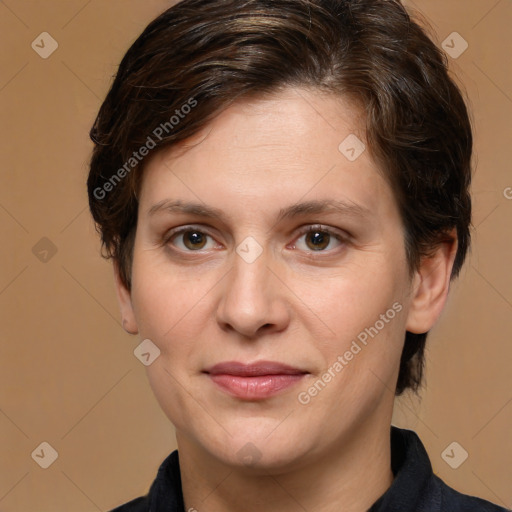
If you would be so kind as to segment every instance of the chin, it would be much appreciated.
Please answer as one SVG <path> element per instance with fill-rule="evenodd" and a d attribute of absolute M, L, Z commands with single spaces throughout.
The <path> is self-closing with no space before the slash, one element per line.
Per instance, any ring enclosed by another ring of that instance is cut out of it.
<path fill-rule="evenodd" d="M 254 432 L 248 428 L 237 430 L 237 434 L 232 437 L 226 442 L 226 438 L 212 447 L 204 446 L 210 453 L 224 464 L 235 467 L 240 471 L 244 468 L 253 473 L 266 474 L 270 471 L 276 474 L 286 471 L 296 466 L 307 453 L 307 441 L 303 436 L 294 436 L 284 429 L 279 435 L 275 432 L 271 433 L 273 428 L 264 428 L 264 434 L 260 434 L 261 428 Z"/>

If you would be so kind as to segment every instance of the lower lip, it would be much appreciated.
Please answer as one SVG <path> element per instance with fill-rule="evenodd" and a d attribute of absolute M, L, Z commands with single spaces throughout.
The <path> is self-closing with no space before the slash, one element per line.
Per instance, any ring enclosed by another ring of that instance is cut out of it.
<path fill-rule="evenodd" d="M 248 400 L 262 399 L 270 397 L 300 381 L 306 374 L 289 374 L 269 375 L 245 377 L 226 374 L 217 374 L 213 375 L 209 374 L 212 381 L 225 391 L 235 397 Z"/>

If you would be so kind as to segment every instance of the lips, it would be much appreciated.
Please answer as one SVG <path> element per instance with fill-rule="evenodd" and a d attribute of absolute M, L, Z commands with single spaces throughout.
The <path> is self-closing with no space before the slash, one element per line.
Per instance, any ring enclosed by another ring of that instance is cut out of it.
<path fill-rule="evenodd" d="M 234 361 L 230 361 L 217 364 L 204 371 L 212 375 L 225 374 L 248 377 L 252 376 L 273 375 L 295 375 L 307 373 L 306 371 L 287 365 L 281 363 L 269 361 L 261 361 L 250 364 L 246 364 Z"/>
<path fill-rule="evenodd" d="M 290 366 L 282 363 L 270 361 L 260 361 L 250 364 L 246 364 L 234 361 L 218 363 L 204 371 L 210 378 L 215 385 L 232 396 L 247 400 L 258 400 L 270 397 L 300 381 L 308 372 L 302 369 Z"/>

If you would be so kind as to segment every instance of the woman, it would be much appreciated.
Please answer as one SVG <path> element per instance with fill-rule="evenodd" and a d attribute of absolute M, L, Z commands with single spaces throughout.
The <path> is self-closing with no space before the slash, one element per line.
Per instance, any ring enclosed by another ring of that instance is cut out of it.
<path fill-rule="evenodd" d="M 469 246 L 472 133 L 464 100 L 447 73 L 445 58 L 397 0 L 183 0 L 154 20 L 128 50 L 90 133 L 95 144 L 88 183 L 90 206 L 108 255 L 113 259 L 124 330 L 142 337 L 139 356 L 147 366 L 149 381 L 161 407 L 175 427 L 178 447 L 163 463 L 148 495 L 121 506 L 116 511 L 387 511 L 495 511 L 505 510 L 481 499 L 460 494 L 435 477 L 422 443 L 414 432 L 390 426 L 394 397 L 409 388 L 416 390 L 421 382 L 425 340 L 444 307 L 451 279 L 458 275 Z"/>

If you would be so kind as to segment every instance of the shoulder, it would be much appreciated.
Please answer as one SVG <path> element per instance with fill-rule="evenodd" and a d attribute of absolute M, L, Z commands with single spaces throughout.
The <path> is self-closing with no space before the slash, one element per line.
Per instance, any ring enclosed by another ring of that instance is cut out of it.
<path fill-rule="evenodd" d="M 507 509 L 485 500 L 474 496 L 463 494 L 450 487 L 438 477 L 434 475 L 434 479 L 440 492 L 441 500 L 440 498 L 441 504 L 440 511 L 459 512 L 507 512 L 511 509 Z"/>
<path fill-rule="evenodd" d="M 448 485 L 434 473 L 430 460 L 424 446 L 417 434 L 413 431 L 392 426 L 391 433 L 391 460 L 392 470 L 395 476 L 393 483 L 386 493 L 372 506 L 371 512 L 494 512 L 507 512 L 507 509 L 480 498 L 474 496 L 463 494 Z"/>
<path fill-rule="evenodd" d="M 136 498 L 108 512 L 159 512 L 164 510 L 167 512 L 182 512 L 184 507 L 181 485 L 181 476 L 179 466 L 179 458 L 178 451 L 175 450 L 163 461 L 159 468 L 155 479 L 146 495 Z"/>

